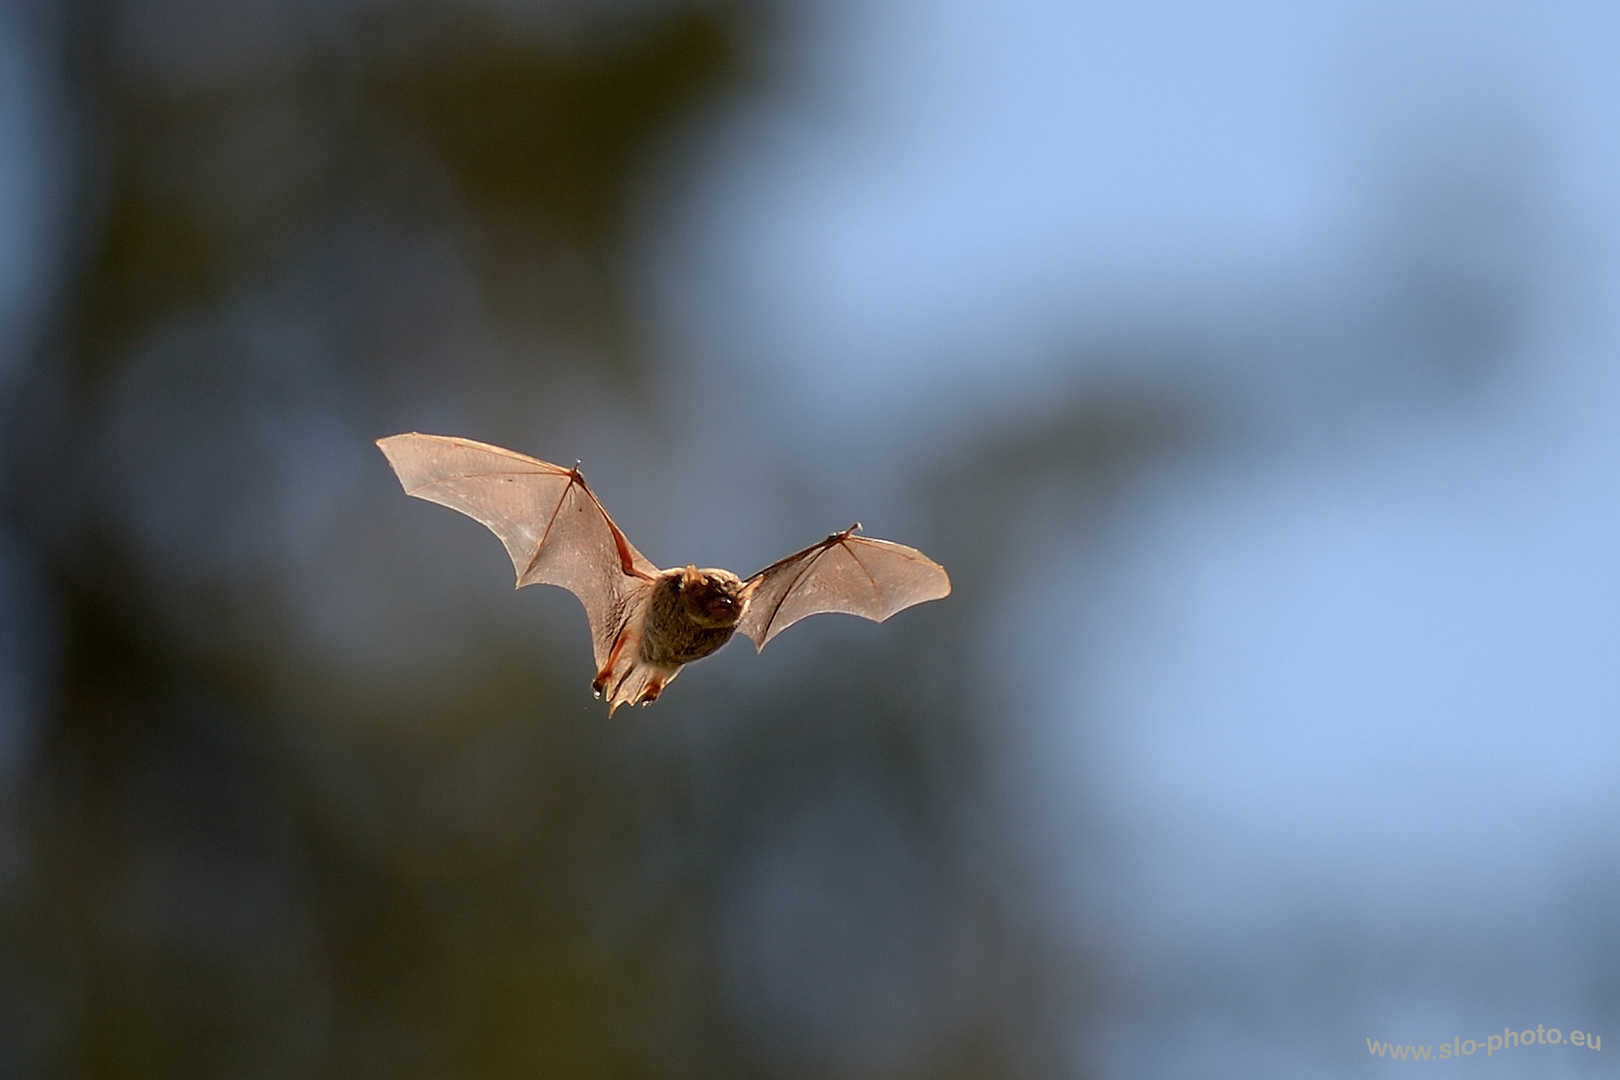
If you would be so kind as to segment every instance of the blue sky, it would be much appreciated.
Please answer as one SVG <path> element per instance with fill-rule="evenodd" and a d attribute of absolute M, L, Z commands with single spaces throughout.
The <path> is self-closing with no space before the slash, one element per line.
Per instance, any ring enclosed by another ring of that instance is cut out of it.
<path fill-rule="evenodd" d="M 1007 783 L 1025 804 L 1030 842 L 1049 868 L 1046 917 L 1102 928 L 1133 957 L 1246 953 L 1287 925 L 1352 924 L 1376 940 L 1449 942 L 1429 964 L 1425 1019 L 1438 1025 L 1502 1003 L 1501 988 L 1474 982 L 1453 951 L 1473 948 L 1459 925 L 1551 944 L 1519 962 L 1550 1008 L 1576 1009 L 1583 978 L 1564 920 L 1581 876 L 1613 842 L 1620 784 L 1620 614 L 1620 394 L 1614 314 L 1620 187 L 1620 18 L 1595 4 L 1022 4 L 834 5 L 793 42 L 796 78 L 717 127 L 725 166 L 703 178 L 685 227 L 656 250 L 657 295 L 689 368 L 766 397 L 756 438 L 767 444 L 838 432 L 848 454 L 908 466 L 954 418 L 990 414 L 1008 422 L 1085 379 L 1086 343 L 1106 336 L 1200 341 L 1197 362 L 1260 416 L 1259 434 L 1239 449 L 1171 468 L 1142 486 L 1108 526 L 1105 553 L 1080 565 L 1062 558 L 1062 526 L 1046 527 L 1058 567 L 1029 566 L 987 638 L 998 692 L 1026 742 Z M 1430 225 L 1455 274 L 1506 274 L 1524 296 L 1517 334 L 1477 383 L 1452 395 L 1408 398 L 1382 381 L 1403 371 L 1375 325 L 1402 299 L 1391 266 L 1422 284 Z M 1224 1038 L 1257 1053 L 1289 1025 L 1356 1026 L 1297 1003 Z M 1104 1071 L 1174 1071 L 1213 1036 L 1183 1016 L 1186 1057 L 1098 1051 Z M 1385 1018 L 1413 1015 L 1410 978 L 1372 979 L 1361 1007 Z M 1074 835 L 1099 816 L 1110 832 L 1108 864 L 1076 865 Z M 1385 404 L 1344 418 L 1321 404 L 1348 385 Z M 1311 931 L 1300 929 L 1275 969 L 1306 963 Z M 1330 1052 L 1316 1064 L 1331 1075 L 1361 1067 Z M 1454 201 L 1476 216 L 1447 224 Z"/>

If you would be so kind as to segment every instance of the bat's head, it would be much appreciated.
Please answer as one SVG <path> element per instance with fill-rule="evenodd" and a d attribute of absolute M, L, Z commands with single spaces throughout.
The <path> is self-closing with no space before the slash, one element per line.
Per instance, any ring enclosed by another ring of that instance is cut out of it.
<path fill-rule="evenodd" d="M 743 583 L 735 574 L 723 569 L 701 569 L 688 565 L 678 579 L 677 586 L 684 607 L 692 619 L 700 625 L 713 628 L 732 627 L 738 623 L 744 611 Z"/>

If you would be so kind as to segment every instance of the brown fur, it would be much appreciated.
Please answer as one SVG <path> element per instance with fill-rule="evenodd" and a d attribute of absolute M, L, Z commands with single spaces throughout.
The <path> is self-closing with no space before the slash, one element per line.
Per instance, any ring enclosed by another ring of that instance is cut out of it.
<path fill-rule="evenodd" d="M 645 662 L 661 666 L 682 665 L 712 654 L 730 639 L 743 612 L 742 581 L 727 571 L 715 569 L 700 570 L 689 565 L 685 570 L 666 571 L 655 583 L 649 600 L 640 649 L 640 656 Z"/>

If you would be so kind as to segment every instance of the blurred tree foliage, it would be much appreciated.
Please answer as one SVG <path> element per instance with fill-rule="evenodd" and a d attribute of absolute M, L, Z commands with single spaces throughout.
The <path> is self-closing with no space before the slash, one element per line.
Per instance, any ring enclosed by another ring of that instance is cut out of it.
<path fill-rule="evenodd" d="M 551 417 L 644 410 L 644 363 L 618 282 L 650 152 L 752 76 L 744 6 L 629 4 L 534 13 L 515 6 L 363 5 L 330 17 L 297 3 L 175 3 L 67 8 L 56 35 L 80 108 L 79 263 L 53 332 L 10 408 L 8 520 L 42 570 L 60 666 L 17 811 L 22 853 L 4 901 L 0 1063 L 17 1076 L 1005 1076 L 1053 1072 L 1073 1011 L 1052 1008 L 1068 961 L 1004 910 L 1017 865 L 973 806 L 975 744 L 967 606 L 897 629 L 886 648 L 824 647 L 796 684 L 709 703 L 669 696 L 655 721 L 606 724 L 578 707 L 586 677 L 460 594 L 464 579 L 412 563 L 388 530 L 449 538 L 456 526 L 405 511 L 368 441 L 426 418 L 478 417 L 483 431 L 510 430 L 536 386 L 574 378 L 586 404 L 553 400 Z M 989 581 L 999 529 L 941 527 L 942 557 Z M 993 522 L 1006 506 L 963 504 L 942 484 L 944 520 Z"/>
<path fill-rule="evenodd" d="M 335 40 L 311 32 L 285 54 L 207 78 L 155 78 L 126 62 L 93 26 L 75 51 L 91 101 L 104 207 L 73 317 L 76 356 L 88 364 L 116 356 L 132 337 L 179 308 L 219 298 L 288 254 L 346 203 L 371 202 L 403 217 L 434 209 L 434 195 L 408 174 L 430 162 L 454 189 L 456 209 L 475 218 L 468 241 L 480 246 L 487 285 L 511 305 L 551 298 L 540 315 L 586 334 L 608 334 L 625 318 L 612 287 L 625 225 L 625 198 L 650 142 L 738 81 L 745 69 L 735 16 L 722 8 L 650 5 L 623 27 L 594 27 L 581 11 L 572 30 L 515 26 L 495 10 L 384 5 Z M 564 261 L 568 271 L 539 288 L 511 271 L 537 251 Z M 179 4 L 150 18 L 184 18 Z M 297 5 L 287 4 L 286 20 L 298 22 Z M 557 297 L 559 279 L 572 286 Z"/>

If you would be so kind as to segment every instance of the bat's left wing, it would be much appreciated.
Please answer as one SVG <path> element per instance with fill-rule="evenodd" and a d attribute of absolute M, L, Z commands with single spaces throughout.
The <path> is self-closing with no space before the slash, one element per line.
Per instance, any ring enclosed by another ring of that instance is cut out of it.
<path fill-rule="evenodd" d="M 515 567 L 518 587 L 542 582 L 561 586 L 576 594 L 587 612 L 598 669 L 606 663 L 625 620 L 658 571 L 623 535 L 586 485 L 577 467 L 569 469 L 484 443 L 459 438 L 409 433 L 377 440 L 407 494 L 455 509 L 483 523 L 501 540 Z"/>
<path fill-rule="evenodd" d="M 859 524 L 761 570 L 744 584 L 749 603 L 737 629 L 753 640 L 759 650 L 780 632 L 801 619 L 817 613 L 848 613 L 880 622 L 911 605 L 948 596 L 952 588 L 944 568 L 914 548 L 892 542 L 853 535 Z"/>

